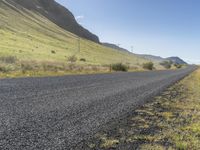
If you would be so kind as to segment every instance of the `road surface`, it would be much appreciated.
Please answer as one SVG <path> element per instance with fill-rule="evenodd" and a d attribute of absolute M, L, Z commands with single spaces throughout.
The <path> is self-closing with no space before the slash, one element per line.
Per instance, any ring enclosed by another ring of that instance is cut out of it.
<path fill-rule="evenodd" d="M 139 105 L 144 103 L 170 85 L 181 79 L 185 76 L 194 71 L 195 67 L 187 67 L 189 68 L 172 71 L 156 71 L 148 72 L 126 73 L 103 74 L 95 75 L 84 75 L 57 77 L 35 78 L 8 79 L 0 80 L 0 149 L 17 150 L 24 150 L 47 149 L 51 150 L 68 149 L 73 149 L 74 146 L 99 130 L 102 125 L 127 113 Z"/>

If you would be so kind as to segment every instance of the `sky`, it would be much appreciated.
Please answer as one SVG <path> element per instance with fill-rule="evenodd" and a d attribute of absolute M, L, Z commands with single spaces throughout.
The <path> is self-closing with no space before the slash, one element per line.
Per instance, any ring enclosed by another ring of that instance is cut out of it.
<path fill-rule="evenodd" d="M 178 56 L 190 63 L 200 64 L 200 0 L 55 0 L 63 5 L 71 11 L 81 25 L 88 29 L 99 37 L 101 42 L 107 42 L 119 45 L 129 50 L 131 50 L 135 53 L 144 54 L 150 54 L 165 57 Z"/>

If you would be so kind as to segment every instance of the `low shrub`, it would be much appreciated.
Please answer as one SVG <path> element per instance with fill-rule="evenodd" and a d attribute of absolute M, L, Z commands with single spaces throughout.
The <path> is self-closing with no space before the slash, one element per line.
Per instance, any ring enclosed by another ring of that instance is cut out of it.
<path fill-rule="evenodd" d="M 154 64 L 152 62 L 148 62 L 143 64 L 143 68 L 149 70 L 153 70 L 154 68 Z"/>
<path fill-rule="evenodd" d="M 115 63 L 117 64 L 113 64 L 111 67 L 112 70 L 117 71 L 122 71 L 127 72 L 129 68 L 128 66 L 121 63 Z"/>
<path fill-rule="evenodd" d="M 31 64 L 25 63 L 21 63 L 21 67 L 22 73 L 26 73 L 28 71 L 34 70 L 34 68 Z"/>
<path fill-rule="evenodd" d="M 160 65 L 167 69 L 170 69 L 172 65 L 172 62 L 170 61 L 164 61 L 160 63 Z"/>
<path fill-rule="evenodd" d="M 85 58 L 81 58 L 80 61 L 85 62 L 86 62 L 86 59 Z"/>
<path fill-rule="evenodd" d="M 0 72 L 3 73 L 7 73 L 15 70 L 15 66 L 6 64 L 0 64 Z"/>
<path fill-rule="evenodd" d="M 52 54 L 56 54 L 56 51 L 52 50 L 51 52 Z"/>
<path fill-rule="evenodd" d="M 9 72 L 9 69 L 5 66 L 0 66 L 0 72 L 5 73 Z"/>
<path fill-rule="evenodd" d="M 174 64 L 174 66 L 178 69 L 182 68 L 182 65 L 180 64 Z"/>
<path fill-rule="evenodd" d="M 13 64 L 17 62 L 17 58 L 14 56 L 1 56 L 0 59 L 0 61 L 8 64 Z"/>

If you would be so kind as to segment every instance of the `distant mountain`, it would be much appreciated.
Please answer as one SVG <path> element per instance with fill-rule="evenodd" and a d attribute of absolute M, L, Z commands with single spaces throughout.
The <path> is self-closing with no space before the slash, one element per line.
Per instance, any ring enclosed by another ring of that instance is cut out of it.
<path fill-rule="evenodd" d="M 165 58 L 163 58 L 159 56 L 150 55 L 142 54 L 137 54 L 138 56 L 149 60 L 152 61 L 160 62 L 165 61 Z"/>
<path fill-rule="evenodd" d="M 103 43 L 101 44 L 107 47 L 115 49 L 121 51 L 130 52 L 128 50 L 120 47 L 114 44 L 108 43 Z"/>
<path fill-rule="evenodd" d="M 143 58 L 147 59 L 151 61 L 157 62 L 170 61 L 171 61 L 175 64 L 187 64 L 185 61 L 178 57 L 173 57 L 163 58 L 159 56 L 149 55 L 144 55 L 146 54 L 142 55 L 137 55 Z"/>
<path fill-rule="evenodd" d="M 187 64 L 185 61 L 178 57 L 169 57 L 165 59 L 173 62 L 173 63 L 180 64 Z"/>
<path fill-rule="evenodd" d="M 27 9 L 33 11 L 34 11 L 47 18 L 60 27 L 79 36 L 92 41 L 99 43 L 99 38 L 86 29 L 82 27 L 82 26 L 78 24 L 75 18 L 71 12 L 63 6 L 58 3 L 54 0 L 3 0 L 10 3 L 19 9 L 24 10 L 22 9 Z"/>
<path fill-rule="evenodd" d="M 146 59 L 153 62 L 157 62 L 159 63 L 165 61 L 171 61 L 176 64 L 187 64 L 185 61 L 178 57 L 172 57 L 164 58 L 159 56 L 144 54 L 136 54 L 136 56 Z M 103 43 L 101 44 L 107 47 L 112 48 L 116 50 L 128 52 L 131 53 L 126 49 L 122 48 L 114 44 L 108 43 Z"/>

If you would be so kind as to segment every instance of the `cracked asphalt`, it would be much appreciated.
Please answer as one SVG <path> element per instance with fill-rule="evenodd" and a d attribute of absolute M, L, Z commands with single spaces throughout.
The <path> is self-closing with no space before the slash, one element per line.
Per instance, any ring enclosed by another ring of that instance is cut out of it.
<path fill-rule="evenodd" d="M 196 68 L 192 66 L 187 68 L 178 70 L 155 71 L 149 72 L 123 73 L 104 74 L 92 75 L 83 75 L 56 77 L 34 78 L 6 79 L 0 80 L 0 150 L 35 150 L 46 149 L 51 150 L 74 149 L 76 145 L 85 140 L 101 129 L 103 125 L 128 113 L 134 108 L 143 104 L 172 84 L 181 79 L 196 69 Z"/>

